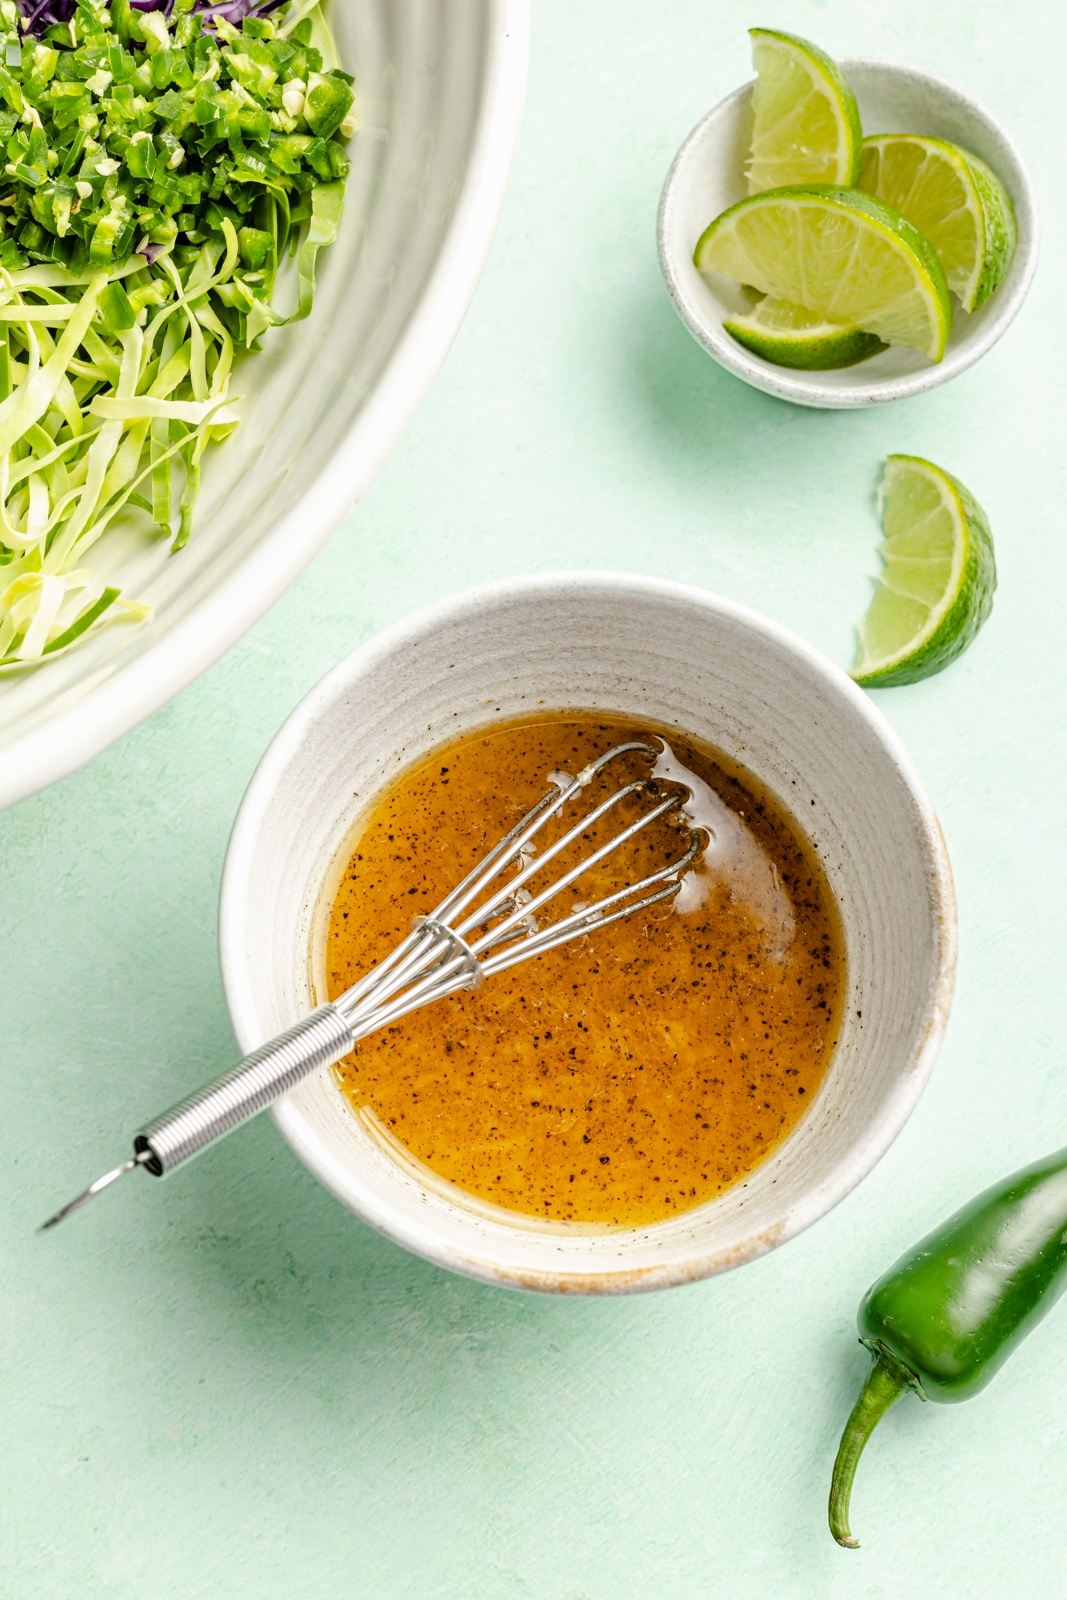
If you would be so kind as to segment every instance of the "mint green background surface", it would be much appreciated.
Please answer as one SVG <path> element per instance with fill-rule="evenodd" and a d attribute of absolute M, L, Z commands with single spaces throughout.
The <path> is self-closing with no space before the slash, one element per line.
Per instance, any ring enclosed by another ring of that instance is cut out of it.
<path fill-rule="evenodd" d="M 861 1552 L 837 1550 L 824 1529 L 824 1500 L 835 1439 L 865 1368 L 852 1320 L 862 1288 L 922 1232 L 987 1182 L 1067 1140 L 1067 1077 L 1063 1050 L 1065 385 L 1063 153 L 1067 12 L 1057 3 L 1011 8 L 981 0 L 855 6 L 840 0 L 767 0 L 758 14 L 731 3 L 537 0 L 528 107 L 510 195 L 486 274 L 449 360 L 402 446 L 350 522 L 258 628 L 175 702 L 80 773 L 0 817 L 3 1214 L 0 1591 L 6 1600 L 276 1600 L 623 1600 L 1060 1597 L 1067 1486 L 1067 1311 L 1042 1326 L 984 1396 L 961 1408 L 901 1403 L 868 1448 L 853 1505 Z M 123 1154 L 129 1129 L 229 1063 L 233 1049 L 217 971 L 214 909 L 226 836 L 250 772 L 281 719 L 333 662 L 385 622 L 483 578 L 573 565 L 638 570 L 699 583 L 768 612 L 845 665 L 875 564 L 874 484 L 887 451 L 924 453 L 960 475 L 990 512 L 1002 576 L 993 618 L 969 654 L 940 678 L 878 697 L 930 784 L 956 869 L 962 934 L 958 996 L 939 1066 L 911 1122 L 875 1172 L 828 1218 L 780 1251 L 722 1278 L 633 1300 L 558 1301 L 478 1287 L 407 1256 L 345 1213 L 300 1166 L 265 1118 L 165 1185 L 135 1178 L 50 1236 L 31 1231 L 56 1203 Z M 943 73 L 990 105 L 1019 139 L 1044 201 L 1044 262 L 1021 318 L 980 366 L 931 395 L 862 415 L 792 410 L 728 378 L 691 342 L 669 305 L 654 257 L 655 204 L 673 152 L 701 113 L 748 75 L 746 25 L 799 30 L 835 53 L 882 55 Z"/>

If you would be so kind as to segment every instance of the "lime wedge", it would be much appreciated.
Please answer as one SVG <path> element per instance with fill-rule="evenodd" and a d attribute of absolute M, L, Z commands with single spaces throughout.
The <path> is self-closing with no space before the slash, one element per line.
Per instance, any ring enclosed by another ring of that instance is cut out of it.
<path fill-rule="evenodd" d="M 862 134 L 856 101 L 836 63 L 820 49 L 804 39 L 779 31 L 756 28 L 750 30 L 754 66 L 758 75 L 752 98 L 753 130 L 747 173 L 750 195 L 782 186 L 800 184 L 854 185 L 858 179 Z"/>
<path fill-rule="evenodd" d="M 894 207 L 925 233 L 939 254 L 949 286 L 969 313 L 982 304 L 1003 279 L 1015 251 L 1018 234 L 1014 210 L 1007 190 L 988 166 L 971 153 L 939 139 L 904 134 L 872 136 L 863 142 L 860 187 Z"/>
<path fill-rule="evenodd" d="M 967 648 L 990 613 L 996 581 L 994 549 L 987 517 L 968 490 L 947 472 L 924 459 L 903 455 L 889 456 L 881 487 L 884 539 L 879 548 L 885 565 L 874 598 L 858 629 L 858 649 L 851 676 L 866 688 L 912 683 L 942 670 Z"/>
<path fill-rule="evenodd" d="M 694 263 L 701 272 L 715 272 L 840 323 L 864 329 L 887 343 L 915 348 L 937 363 L 943 356 L 952 321 L 951 302 L 943 268 L 934 249 L 917 228 L 889 206 L 860 190 L 794 186 L 748 197 L 719 215 L 701 235 L 694 252 Z"/>
<path fill-rule="evenodd" d="M 789 302 L 766 297 L 747 315 L 740 315 L 724 322 L 723 327 L 739 343 L 764 359 L 780 366 L 809 370 L 829 370 L 853 365 L 886 348 L 881 339 L 858 328 L 837 322 Z"/>

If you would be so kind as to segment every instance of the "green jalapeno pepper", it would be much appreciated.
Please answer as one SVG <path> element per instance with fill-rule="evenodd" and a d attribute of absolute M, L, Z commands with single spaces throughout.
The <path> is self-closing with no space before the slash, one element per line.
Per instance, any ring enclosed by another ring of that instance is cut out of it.
<path fill-rule="evenodd" d="M 845 1428 L 834 1466 L 829 1505 L 830 1530 L 840 1545 L 855 1548 L 849 1527 L 849 1499 L 859 1457 L 878 1420 L 909 1389 L 924 1399 L 946 1402 L 968 1399 L 985 1386 L 1019 1343 L 1046 1314 L 1067 1285 L 1067 1152 L 1066 1148 L 987 1189 L 900 1259 L 865 1295 L 857 1315 L 860 1338 L 875 1360 Z"/>

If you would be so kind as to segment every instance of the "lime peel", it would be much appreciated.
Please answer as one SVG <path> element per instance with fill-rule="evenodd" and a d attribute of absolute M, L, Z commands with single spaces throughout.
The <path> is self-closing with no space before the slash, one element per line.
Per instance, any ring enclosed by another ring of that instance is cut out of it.
<path fill-rule="evenodd" d="M 949 286 L 966 312 L 972 312 L 985 302 L 1004 278 L 1017 247 L 1018 229 L 1011 197 L 995 173 L 973 153 L 943 140 L 910 134 L 877 135 L 864 140 L 859 186 L 896 208 L 928 237 L 941 258 Z"/>
<path fill-rule="evenodd" d="M 870 606 L 858 629 L 858 651 L 851 675 L 862 686 L 869 688 L 915 683 L 944 669 L 968 647 L 991 612 L 996 581 L 994 546 L 987 516 L 968 489 L 945 470 L 922 458 L 894 454 L 888 458 L 880 490 L 885 538 L 879 548 L 885 565 Z"/>
<path fill-rule="evenodd" d="M 819 183 L 849 186 L 858 180 L 862 148 L 862 133 L 856 100 L 834 59 L 809 41 L 774 29 L 750 28 L 757 79 L 752 95 L 753 131 L 747 174 L 750 195 L 785 185 Z"/>
<path fill-rule="evenodd" d="M 748 315 L 739 315 L 725 321 L 722 326 L 737 342 L 755 354 L 776 365 L 803 370 L 832 370 L 854 365 L 885 349 L 886 345 L 878 336 L 848 324 L 837 322 L 789 302 L 766 296 Z"/>
<path fill-rule="evenodd" d="M 915 348 L 935 363 L 942 359 L 952 324 L 952 306 L 944 270 L 932 245 L 910 222 L 884 203 L 860 190 L 815 186 L 793 186 L 748 197 L 721 213 L 702 234 L 694 250 L 694 263 L 699 271 L 715 271 L 767 294 L 877 335 L 886 342 Z"/>

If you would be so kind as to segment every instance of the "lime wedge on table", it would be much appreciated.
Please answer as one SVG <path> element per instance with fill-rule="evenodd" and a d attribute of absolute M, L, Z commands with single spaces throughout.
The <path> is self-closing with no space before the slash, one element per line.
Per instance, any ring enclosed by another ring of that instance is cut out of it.
<path fill-rule="evenodd" d="M 863 144 L 860 187 L 894 207 L 925 233 L 939 254 L 951 290 L 957 295 L 964 310 L 971 312 L 984 302 L 1003 279 L 1015 250 L 1018 234 L 1012 201 L 1000 180 L 978 157 L 943 140 L 904 134 L 871 136 Z"/>
<path fill-rule="evenodd" d="M 863 329 L 890 343 L 916 348 L 936 363 L 942 358 L 952 322 L 951 302 L 943 268 L 934 249 L 917 228 L 890 207 L 859 190 L 795 186 L 749 197 L 719 215 L 702 234 L 693 253 L 698 271 L 715 271 L 775 298 L 805 307 L 835 321 Z"/>
<path fill-rule="evenodd" d="M 967 648 L 990 613 L 996 581 L 994 550 L 987 517 L 968 490 L 946 471 L 921 458 L 895 454 L 888 458 L 881 488 L 884 540 L 879 548 L 885 564 L 875 596 L 858 629 L 859 641 L 852 677 L 866 688 L 916 682 L 943 669 Z"/>
<path fill-rule="evenodd" d="M 753 132 L 747 171 L 749 194 L 791 184 L 853 185 L 858 177 L 862 135 L 856 100 L 835 62 L 818 47 L 799 37 L 772 30 L 751 28 L 753 62 L 758 75 L 752 98 Z"/>
<path fill-rule="evenodd" d="M 758 303 L 749 314 L 736 316 L 723 323 L 724 328 L 736 341 L 756 354 L 777 365 L 804 370 L 829 370 L 853 365 L 886 348 L 881 339 L 856 327 L 834 321 L 797 305 L 768 296 Z"/>

